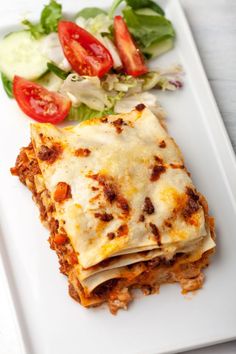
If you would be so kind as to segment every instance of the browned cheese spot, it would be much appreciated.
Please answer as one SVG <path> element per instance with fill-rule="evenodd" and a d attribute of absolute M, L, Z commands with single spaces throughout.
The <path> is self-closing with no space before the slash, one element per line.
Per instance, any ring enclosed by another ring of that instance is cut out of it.
<path fill-rule="evenodd" d="M 166 170 L 165 166 L 159 165 L 155 165 L 152 170 L 150 180 L 153 182 L 157 181 L 160 177 L 162 173 L 163 174 Z"/>
<path fill-rule="evenodd" d="M 95 218 L 99 218 L 100 220 L 104 222 L 108 222 L 112 220 L 113 218 L 112 214 L 109 214 L 105 212 L 103 213 L 97 213 L 93 214 L 95 215 Z"/>
<path fill-rule="evenodd" d="M 121 209 L 124 214 L 129 214 L 130 208 L 127 200 L 120 193 L 117 186 L 111 177 L 97 174 L 89 177 L 92 178 L 98 182 L 103 188 L 104 194 L 107 200 L 111 203 L 115 202 L 117 203 L 117 207 Z"/>
<path fill-rule="evenodd" d="M 89 149 L 85 148 L 80 148 L 76 150 L 75 151 L 75 156 L 80 157 L 88 157 L 91 153 L 91 151 Z"/>
<path fill-rule="evenodd" d="M 140 112 L 144 110 L 146 107 L 144 104 L 141 103 L 139 104 L 135 107 L 136 110 Z"/>
<path fill-rule="evenodd" d="M 120 226 L 117 231 L 117 236 L 119 237 L 128 235 L 128 230 L 129 232 L 128 225 L 126 224 L 124 224 Z"/>
<path fill-rule="evenodd" d="M 145 221 L 145 217 L 142 213 L 139 218 L 139 222 L 144 222 Z"/>
<path fill-rule="evenodd" d="M 161 157 L 155 156 L 154 157 L 155 160 L 158 164 L 163 165 L 163 159 L 159 158 Z"/>
<path fill-rule="evenodd" d="M 159 144 L 159 147 L 162 148 L 166 148 L 166 143 L 163 139 Z"/>
<path fill-rule="evenodd" d="M 122 118 L 118 118 L 118 119 L 112 122 L 112 126 L 113 124 L 115 128 L 117 133 L 120 134 L 122 131 L 122 125 L 126 125 L 126 124 L 123 120 Z"/>
<path fill-rule="evenodd" d="M 97 181 L 103 188 L 104 193 L 107 200 L 112 203 L 117 197 L 117 193 L 118 194 L 116 186 L 108 179 L 110 178 L 106 176 L 101 174 L 96 174 L 89 177 Z"/>
<path fill-rule="evenodd" d="M 184 169 L 185 168 L 183 164 L 176 164 L 170 163 L 170 167 L 174 169 Z"/>
<path fill-rule="evenodd" d="M 107 236 L 109 240 L 113 240 L 115 237 L 115 233 L 113 232 L 109 232 L 107 235 Z"/>
<path fill-rule="evenodd" d="M 192 190 L 194 189 L 187 187 L 186 189 L 186 193 L 188 197 L 187 200 L 186 204 L 182 212 L 184 218 L 186 219 L 190 218 L 193 214 L 199 210 L 200 206 L 198 202 L 199 201 L 199 197 L 197 193 Z"/>
<path fill-rule="evenodd" d="M 122 196 L 118 195 L 117 200 L 117 205 L 125 214 L 129 214 L 129 209 L 130 211 L 129 205 L 126 199 Z"/>
<path fill-rule="evenodd" d="M 49 148 L 49 147 L 45 145 L 41 145 L 40 149 L 37 156 L 41 161 L 45 161 L 51 164 L 54 163 L 61 154 L 63 150 L 61 145 L 58 143 L 56 143 L 53 145 Z"/>
<path fill-rule="evenodd" d="M 108 118 L 106 117 L 102 117 L 101 120 L 102 123 L 107 123 L 108 122 Z"/>
<path fill-rule="evenodd" d="M 160 234 L 158 227 L 154 224 L 153 223 L 149 223 L 149 225 L 153 234 L 155 237 L 157 241 L 157 244 L 160 246 L 161 245 Z"/>
<path fill-rule="evenodd" d="M 150 215 L 154 213 L 155 211 L 155 209 L 150 198 L 148 197 L 146 197 L 144 203 L 143 212 L 144 212 Z"/>
<path fill-rule="evenodd" d="M 56 187 L 54 194 L 54 200 L 59 203 L 61 203 L 68 199 L 72 197 L 71 191 L 71 187 L 66 183 L 64 182 L 59 182 Z"/>

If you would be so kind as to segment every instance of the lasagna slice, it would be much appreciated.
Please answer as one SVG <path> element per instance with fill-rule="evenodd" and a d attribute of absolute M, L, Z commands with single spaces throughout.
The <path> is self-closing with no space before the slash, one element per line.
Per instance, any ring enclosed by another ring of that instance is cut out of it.
<path fill-rule="evenodd" d="M 61 272 L 69 277 L 69 294 L 85 307 L 94 306 L 107 302 L 112 313 L 116 313 L 119 308 L 125 308 L 132 299 L 132 289 L 139 288 L 146 294 L 157 292 L 162 283 L 180 282 L 183 293 L 201 288 L 204 276 L 201 269 L 208 265 L 210 255 L 214 249 L 214 221 L 208 214 L 207 202 L 194 186 L 186 167 L 178 147 L 154 115 L 140 104 L 136 109 L 130 113 L 89 120 L 72 127 L 58 128 L 49 124 L 32 124 L 31 129 L 31 144 L 21 150 L 14 167 L 11 171 L 32 191 L 34 200 L 38 204 L 42 221 L 50 230 L 49 242 L 52 249 L 56 251 L 59 259 Z"/>

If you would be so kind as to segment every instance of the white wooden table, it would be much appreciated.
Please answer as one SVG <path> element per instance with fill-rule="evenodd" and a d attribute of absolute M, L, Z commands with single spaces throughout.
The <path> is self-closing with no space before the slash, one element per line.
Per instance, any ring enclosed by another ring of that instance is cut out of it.
<path fill-rule="evenodd" d="M 197 44 L 206 72 L 214 93 L 232 142 L 233 146 L 236 152 L 236 0 L 181 0 L 185 10 Z M 13 324 L 11 320 L 11 310 L 8 306 L 8 293 L 5 294 L 1 286 L 0 309 L 0 354 L 20 354 L 14 322 Z M 236 354 L 236 341 L 232 342 L 188 352 L 188 354 Z"/>
<path fill-rule="evenodd" d="M 183 6 L 185 11 L 196 42 L 210 83 L 215 96 L 235 151 L 236 152 L 236 0 L 181 0 Z M 236 341 L 231 342 L 199 350 L 189 351 L 188 354 L 236 354 Z"/>

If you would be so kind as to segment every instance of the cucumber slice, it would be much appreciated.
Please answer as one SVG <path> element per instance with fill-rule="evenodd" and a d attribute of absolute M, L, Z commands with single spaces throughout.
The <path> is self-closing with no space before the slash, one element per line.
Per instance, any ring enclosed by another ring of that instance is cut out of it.
<path fill-rule="evenodd" d="M 29 31 L 18 31 L 10 34 L 6 37 L 0 42 L 0 71 L 4 73 L 9 79 L 13 79 L 14 75 L 18 75 L 26 79 L 30 80 L 34 80 L 38 78 L 44 74 L 48 70 L 47 65 L 48 59 L 40 53 L 40 40 L 37 40 L 32 37 Z"/>
<path fill-rule="evenodd" d="M 151 58 L 157 57 L 166 52 L 172 49 L 174 45 L 174 38 L 167 38 L 169 39 L 162 40 L 162 41 L 152 45 L 144 50 L 144 54 L 148 54 Z"/>

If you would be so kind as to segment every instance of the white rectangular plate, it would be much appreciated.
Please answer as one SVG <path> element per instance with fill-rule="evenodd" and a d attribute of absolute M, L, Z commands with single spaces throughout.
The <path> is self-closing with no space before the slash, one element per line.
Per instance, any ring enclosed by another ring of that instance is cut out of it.
<path fill-rule="evenodd" d="M 105 354 L 170 353 L 228 340 L 236 338 L 236 283 L 235 279 L 236 261 L 236 166 L 235 157 L 204 72 L 188 26 L 178 1 L 174 0 L 162 1 L 167 14 L 172 21 L 177 33 L 177 39 L 175 49 L 155 62 L 153 66 L 181 63 L 186 73 L 184 89 L 174 93 L 158 93 L 159 100 L 168 112 L 168 129 L 182 149 L 188 167 L 198 188 L 209 199 L 210 213 L 216 217 L 217 251 L 210 266 L 206 271 L 206 281 L 203 288 L 195 295 L 182 296 L 178 285 L 163 286 L 159 295 L 138 298 L 127 311 L 120 311 L 117 316 L 112 316 L 106 308 L 84 309 L 67 295 L 67 279 L 58 272 L 57 256 L 49 249 L 47 241 L 48 233 L 40 223 L 37 209 L 32 202 L 30 193 L 18 180 L 10 175 L 9 168 L 13 166 L 20 147 L 28 145 L 29 139 L 29 126 L 30 120 L 21 113 L 15 102 L 8 99 L 2 89 L 0 93 L 0 113 L 1 119 L 0 144 L 1 178 L 1 251 L 21 334 L 22 353 L 35 354 L 59 354 L 90 353 Z M 15 26 L 27 11 L 31 11 L 36 19 L 45 0 L 34 2 L 12 0 L 1 4 L 2 17 L 0 31 L 1 36 Z M 66 0 L 62 2 L 66 11 L 75 12 L 81 7 L 100 5 L 94 1 L 79 1 Z M 110 1 L 102 1 L 103 6 L 109 5 Z"/>

